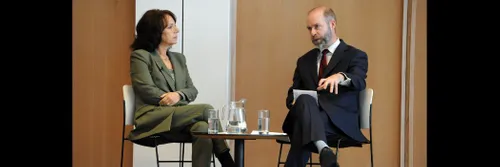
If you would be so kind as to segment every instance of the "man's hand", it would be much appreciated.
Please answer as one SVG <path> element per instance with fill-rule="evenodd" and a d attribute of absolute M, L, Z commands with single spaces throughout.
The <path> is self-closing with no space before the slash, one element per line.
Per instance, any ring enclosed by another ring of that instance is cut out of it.
<path fill-rule="evenodd" d="M 319 81 L 317 90 L 322 90 L 327 89 L 328 86 L 330 86 L 330 91 L 328 92 L 332 93 L 334 91 L 335 94 L 338 94 L 338 84 L 343 81 L 345 79 L 343 75 L 339 73 L 335 73 L 337 74 L 332 75 L 327 78 L 323 78 Z"/>
<path fill-rule="evenodd" d="M 175 104 L 180 100 L 180 97 L 179 93 L 175 92 L 170 92 L 166 93 L 160 96 L 162 98 L 160 102 L 158 103 L 161 105 L 166 105 L 171 106 Z"/>

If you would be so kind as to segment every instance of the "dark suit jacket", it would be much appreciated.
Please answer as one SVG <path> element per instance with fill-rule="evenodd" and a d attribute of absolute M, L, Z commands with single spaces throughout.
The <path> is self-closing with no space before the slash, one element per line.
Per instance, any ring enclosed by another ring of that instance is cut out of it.
<path fill-rule="evenodd" d="M 367 140 L 360 130 L 359 123 L 358 97 L 361 90 L 365 89 L 366 85 L 365 79 L 368 68 L 368 62 L 366 53 L 354 47 L 347 44 L 342 40 L 334 52 L 323 74 L 322 79 L 339 72 L 344 72 L 351 80 L 350 86 L 339 86 L 337 95 L 329 92 L 329 88 L 318 92 L 318 98 L 319 104 L 326 112 L 332 122 L 347 135 L 358 142 L 367 142 Z M 293 89 L 314 90 L 318 87 L 317 58 L 320 52 L 316 47 L 299 58 L 297 62 L 293 78 L 293 83 L 288 91 L 288 95 L 286 99 L 286 107 L 291 110 L 293 99 Z M 282 126 L 284 133 L 290 133 L 292 128 L 289 116 L 287 115 Z"/>

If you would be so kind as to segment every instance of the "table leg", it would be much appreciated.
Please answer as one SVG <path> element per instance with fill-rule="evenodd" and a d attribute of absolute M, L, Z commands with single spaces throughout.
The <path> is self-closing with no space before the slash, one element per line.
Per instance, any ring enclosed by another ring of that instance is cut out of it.
<path fill-rule="evenodd" d="M 244 141 L 246 140 L 240 139 L 235 139 L 235 160 L 236 166 L 240 167 L 244 167 Z"/>

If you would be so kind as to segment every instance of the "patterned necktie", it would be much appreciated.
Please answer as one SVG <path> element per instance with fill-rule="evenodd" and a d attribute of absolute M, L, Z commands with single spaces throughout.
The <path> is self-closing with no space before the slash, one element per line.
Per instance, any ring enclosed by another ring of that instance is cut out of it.
<path fill-rule="evenodd" d="M 321 59 L 320 64 L 318 76 L 318 82 L 321 79 L 323 72 L 327 65 L 327 63 L 326 54 L 330 52 L 329 51 L 328 49 L 324 49 L 322 52 L 322 56 L 323 55 Z"/>

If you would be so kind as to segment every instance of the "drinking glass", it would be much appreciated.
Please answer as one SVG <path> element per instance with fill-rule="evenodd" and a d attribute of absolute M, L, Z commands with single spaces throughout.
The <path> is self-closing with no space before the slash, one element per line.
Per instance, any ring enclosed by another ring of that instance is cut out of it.
<path fill-rule="evenodd" d="M 270 119 L 270 114 L 269 110 L 262 109 L 264 110 L 258 110 L 258 129 L 259 133 L 263 134 L 267 134 L 269 133 Z"/>
<path fill-rule="evenodd" d="M 218 133 L 218 129 L 220 122 L 220 120 L 218 116 L 218 110 L 214 109 L 208 109 L 208 132 L 209 134 L 213 134 Z"/>

